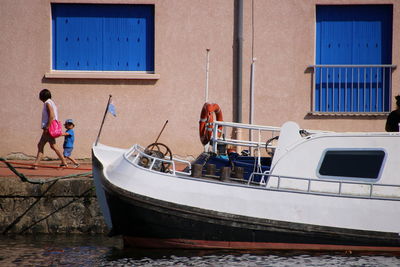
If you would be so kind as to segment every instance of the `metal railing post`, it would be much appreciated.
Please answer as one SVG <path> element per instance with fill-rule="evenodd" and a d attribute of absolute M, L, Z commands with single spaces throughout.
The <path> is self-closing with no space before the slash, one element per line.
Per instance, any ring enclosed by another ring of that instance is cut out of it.
<path fill-rule="evenodd" d="M 381 111 L 385 111 L 385 85 L 386 87 L 385 80 L 385 74 L 386 68 L 383 68 L 382 79 L 382 105 L 383 110 Z"/>
<path fill-rule="evenodd" d="M 211 137 L 212 143 L 212 149 L 215 154 L 217 151 L 217 146 L 218 140 L 217 142 L 218 137 L 217 132 L 218 127 L 218 123 L 217 121 L 212 123 L 214 124 L 213 126 L 212 139 Z"/>

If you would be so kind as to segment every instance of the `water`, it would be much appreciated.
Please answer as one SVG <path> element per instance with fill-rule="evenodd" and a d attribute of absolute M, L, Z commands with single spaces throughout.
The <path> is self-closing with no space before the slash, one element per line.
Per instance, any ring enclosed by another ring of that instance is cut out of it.
<path fill-rule="evenodd" d="M 371 267 L 400 266 L 400 257 L 388 255 L 372 256 L 340 253 L 330 254 L 309 254 L 300 251 L 287 253 L 270 252 L 266 251 L 257 253 L 226 251 L 209 251 L 167 250 L 151 250 L 123 249 L 122 242 L 119 238 L 110 238 L 102 236 L 62 235 L 41 235 L 37 236 L 22 236 L 12 237 L 0 236 L 0 266 L 130 266 L 230 266 L 255 266 L 285 267 L 290 266 L 326 266 L 339 267 L 356 266 Z"/>

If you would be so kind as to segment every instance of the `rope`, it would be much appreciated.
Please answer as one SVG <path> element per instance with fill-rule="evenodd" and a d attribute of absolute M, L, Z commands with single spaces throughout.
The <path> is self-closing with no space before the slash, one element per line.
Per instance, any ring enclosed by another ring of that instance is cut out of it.
<path fill-rule="evenodd" d="M 4 162 L 11 171 L 20 178 L 22 182 L 27 182 L 33 184 L 43 184 L 52 182 L 60 180 L 69 178 L 76 177 L 88 176 L 92 174 L 92 171 L 88 172 L 76 174 L 73 174 L 64 176 L 56 177 L 49 179 L 30 179 L 24 175 L 24 174 L 17 171 L 12 164 L 5 159 L 0 157 L 0 161 Z"/>
<path fill-rule="evenodd" d="M 90 188 L 78 196 L 75 197 L 70 201 L 66 204 L 60 207 L 53 211 L 49 214 L 38 220 L 33 222 L 33 223 L 26 227 L 20 230 L 21 231 L 17 234 L 22 234 L 34 226 L 50 217 L 61 210 L 67 207 L 81 198 L 88 195 L 94 188 L 95 187 L 92 187 Z M 47 193 L 48 190 L 47 189 L 39 199 L 40 201 L 40 198 L 44 197 L 45 193 Z M 12 228 L 13 224 L 12 226 L 11 224 L 7 230 Z"/>
<path fill-rule="evenodd" d="M 54 182 L 48 186 L 46 190 L 30 205 L 22 214 L 15 218 L 13 222 L 12 222 L 6 227 L 2 233 L 3 234 L 5 234 L 10 230 L 17 224 L 18 224 L 25 215 L 32 209 L 36 206 L 36 205 L 44 196 L 57 182 L 56 180 L 55 182 Z"/>
<path fill-rule="evenodd" d="M 30 166 L 34 166 L 30 163 L 25 163 L 9 161 L 5 161 L 7 162 L 15 165 Z M 36 167 L 51 168 L 58 168 L 56 169 L 61 168 L 57 166 L 41 165 L 35 165 Z M 92 169 L 88 168 L 72 168 L 75 170 L 88 170 L 88 171 Z M 64 166 L 63 168 L 65 168 Z"/>
<path fill-rule="evenodd" d="M 88 176 L 92 174 L 92 172 L 88 172 L 77 174 L 73 174 L 54 178 L 50 179 L 34 179 L 34 180 L 27 178 L 24 174 L 17 171 L 12 164 L 5 159 L 0 157 L 0 161 L 4 162 L 10 170 L 20 178 L 22 182 L 27 182 L 33 184 L 40 184 L 42 185 L 46 183 L 51 183 L 43 193 L 42 195 L 38 197 L 34 203 L 23 213 L 19 216 L 10 224 L 6 227 L 2 234 L 5 234 L 23 218 L 28 212 L 30 210 L 39 202 L 50 189 L 54 185 L 60 180 L 69 178 L 76 177 Z M 92 191 L 94 187 L 91 187 L 79 196 L 74 198 L 73 200 L 47 216 L 22 229 L 20 233 L 22 233 L 28 230 L 35 225 L 40 222 L 46 219 L 52 215 L 56 212 L 66 207 L 81 197 L 87 195 L 91 191 Z"/>

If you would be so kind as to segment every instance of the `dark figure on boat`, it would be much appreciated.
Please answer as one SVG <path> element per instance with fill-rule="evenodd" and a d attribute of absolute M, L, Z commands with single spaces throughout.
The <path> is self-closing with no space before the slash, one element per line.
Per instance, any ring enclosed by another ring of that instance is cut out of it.
<path fill-rule="evenodd" d="M 388 117 L 387 120 L 385 130 L 388 132 L 399 132 L 400 114 L 400 95 L 395 96 L 397 109 L 391 112 Z"/>

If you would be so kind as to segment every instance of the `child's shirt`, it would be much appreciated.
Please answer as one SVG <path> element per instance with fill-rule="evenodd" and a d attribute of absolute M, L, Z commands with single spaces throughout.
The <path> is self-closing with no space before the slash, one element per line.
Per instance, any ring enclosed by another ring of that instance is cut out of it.
<path fill-rule="evenodd" d="M 65 132 L 67 133 L 70 134 L 65 136 L 64 141 L 63 148 L 73 148 L 74 142 L 74 131 L 73 129 L 69 129 Z"/>

